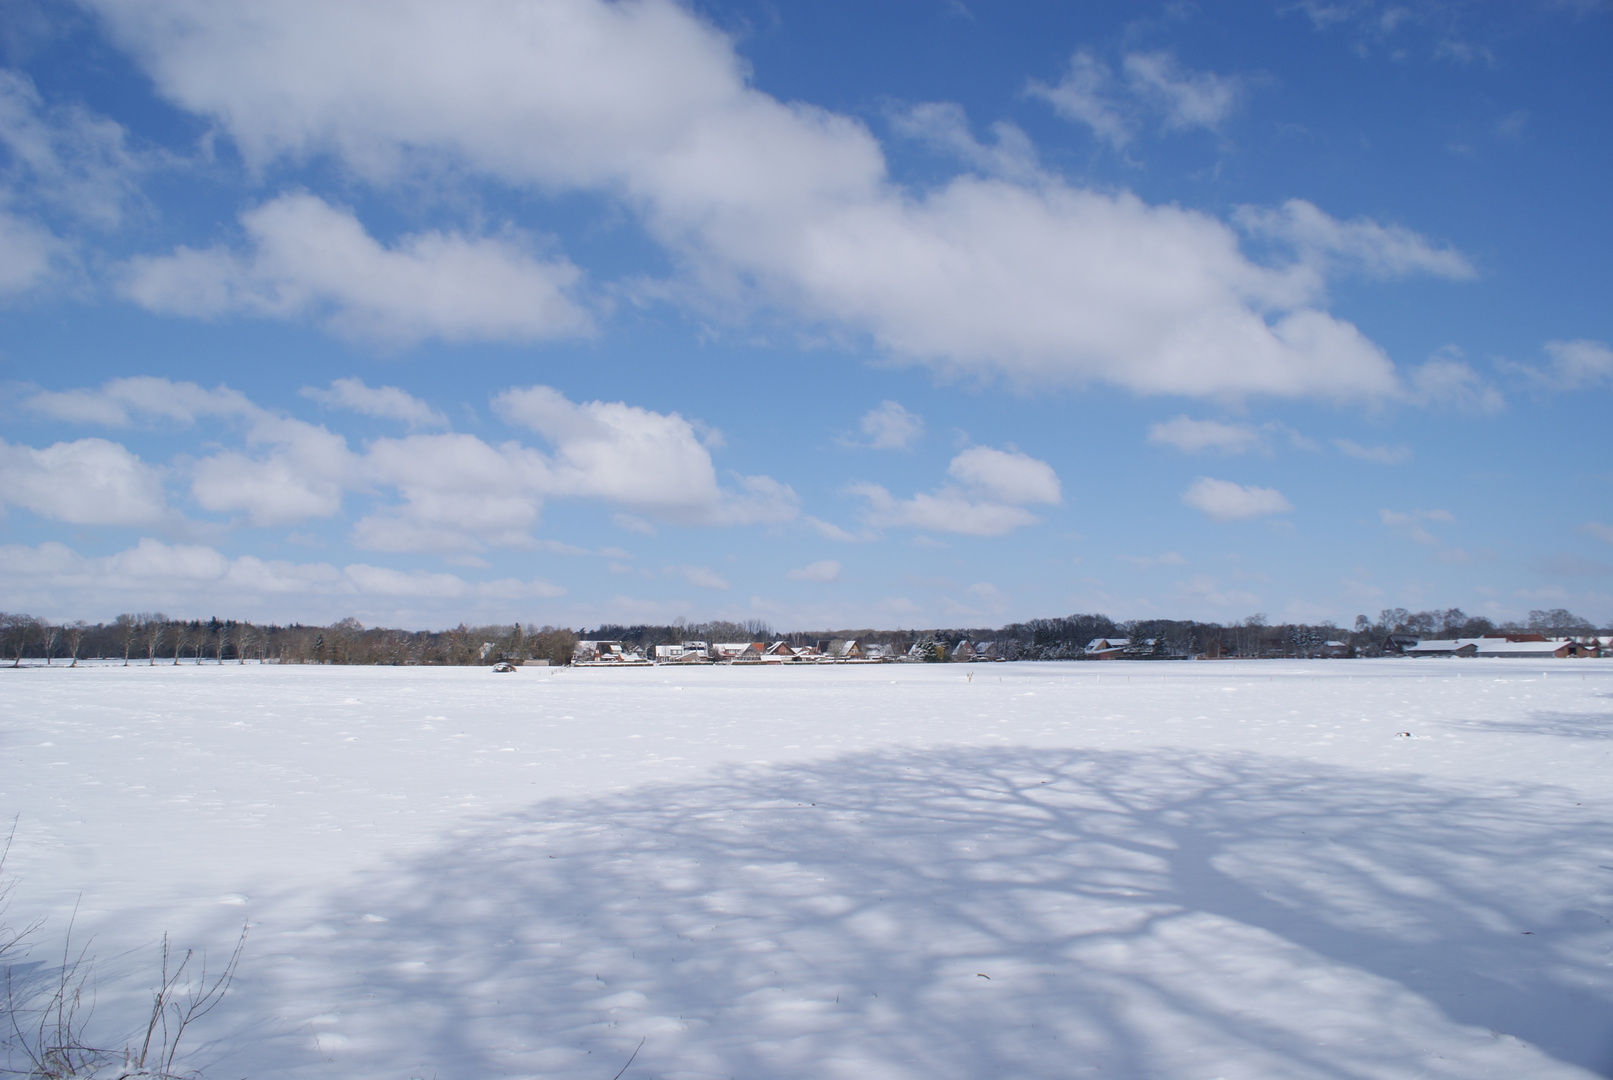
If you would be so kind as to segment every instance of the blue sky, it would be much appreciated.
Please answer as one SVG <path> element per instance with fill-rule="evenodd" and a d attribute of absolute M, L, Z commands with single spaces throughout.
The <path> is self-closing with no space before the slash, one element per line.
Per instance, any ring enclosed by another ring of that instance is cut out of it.
<path fill-rule="evenodd" d="M 1603 3 L 955 4 L 730 3 L 200 4 L 185 0 L 12 3 L 7 6 L 0 99 L 0 606 L 53 617 L 103 619 L 125 611 L 422 626 L 511 619 L 582 626 L 608 620 L 763 619 L 778 627 L 986 625 L 1068 613 L 1347 622 L 1385 607 L 1459 607 L 1500 620 L 1550 606 L 1613 622 L 1610 296 L 1613 12 Z"/>

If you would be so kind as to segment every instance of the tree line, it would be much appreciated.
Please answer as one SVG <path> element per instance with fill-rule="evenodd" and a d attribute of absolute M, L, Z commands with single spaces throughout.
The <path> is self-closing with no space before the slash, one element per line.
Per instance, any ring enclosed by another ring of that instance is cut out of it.
<path fill-rule="evenodd" d="M 1598 634 L 1594 625 L 1564 609 L 1530 611 L 1524 622 L 1496 622 L 1455 609 L 1415 611 L 1383 609 L 1375 621 L 1362 614 L 1348 630 L 1331 623 L 1271 623 L 1260 613 L 1231 624 L 1170 619 L 1113 620 L 1103 614 L 1080 614 L 991 627 L 915 630 L 848 629 L 776 633 L 763 621 L 619 625 L 606 623 L 592 630 L 495 624 L 414 631 L 366 626 L 351 617 L 325 626 L 262 624 L 232 620 L 180 620 L 158 613 L 121 614 L 110 623 L 56 622 L 20 613 L 0 613 L 0 647 L 15 667 L 25 659 L 76 664 L 81 658 L 120 659 L 129 664 L 240 663 L 431 665 L 489 665 L 506 661 L 545 660 L 557 666 L 570 662 L 579 638 L 616 640 L 648 652 L 655 646 L 686 642 L 786 641 L 796 646 L 838 639 L 885 645 L 898 653 L 945 657 L 961 641 L 994 644 L 998 658 L 1016 660 L 1082 659 L 1086 645 L 1096 638 L 1129 640 L 1123 655 L 1136 659 L 1307 657 L 1325 654 L 1334 641 L 1356 656 L 1379 656 L 1389 635 L 1452 639 L 1498 633 L 1538 633 L 1554 637 Z"/>
<path fill-rule="evenodd" d="M 725 641 L 785 640 L 795 647 L 839 639 L 884 645 L 901 654 L 949 655 L 959 642 L 995 643 L 998 658 L 1017 660 L 1082 660 L 1086 646 L 1096 638 L 1129 640 L 1124 655 L 1137 659 L 1306 657 L 1324 654 L 1330 641 L 1341 643 L 1350 655 L 1377 656 L 1391 634 L 1426 638 L 1478 637 L 1496 633 L 1539 633 L 1549 636 L 1597 634 L 1594 624 L 1563 609 L 1530 611 L 1525 621 L 1497 623 L 1483 616 L 1470 616 L 1457 608 L 1414 612 L 1396 608 L 1382 610 L 1376 620 L 1360 615 L 1349 629 L 1331 623 L 1270 623 L 1263 613 L 1229 624 L 1188 620 L 1152 619 L 1116 621 L 1102 614 L 1081 614 L 992 627 L 965 627 L 922 631 L 863 628 L 774 633 L 763 621 L 619 625 L 603 624 L 593 630 L 578 630 L 579 638 L 621 641 L 648 654 L 653 647 L 692 640 Z"/>
<path fill-rule="evenodd" d="M 262 624 L 233 620 L 181 620 L 157 612 L 120 615 L 110 623 L 54 622 L 25 614 L 0 613 L 0 643 L 14 667 L 26 659 L 75 664 L 83 658 L 120 659 L 128 664 L 237 663 L 432 665 L 491 664 L 513 659 L 545 659 L 556 664 L 569 663 L 577 639 L 571 630 L 549 626 L 530 628 L 515 624 L 469 626 L 463 623 L 444 631 L 413 631 L 365 626 L 351 617 L 325 626 Z"/>

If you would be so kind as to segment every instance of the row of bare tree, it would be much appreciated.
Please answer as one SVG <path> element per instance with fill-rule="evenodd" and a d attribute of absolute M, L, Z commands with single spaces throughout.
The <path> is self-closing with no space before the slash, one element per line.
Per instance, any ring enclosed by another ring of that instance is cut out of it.
<path fill-rule="evenodd" d="M 412 631 L 365 627 L 352 617 L 327 626 L 259 624 L 233 620 L 177 620 L 158 612 L 122 614 L 110 623 L 59 623 L 25 614 L 0 612 L 0 648 L 16 667 L 25 659 L 43 659 L 48 666 L 61 659 L 73 666 L 86 657 L 121 659 L 125 664 L 238 663 L 441 665 L 491 664 L 507 660 L 545 659 L 556 665 L 570 662 L 576 638 L 570 630 L 548 626 L 533 631 L 516 624 L 471 627 L 463 624 L 446 631 Z"/>

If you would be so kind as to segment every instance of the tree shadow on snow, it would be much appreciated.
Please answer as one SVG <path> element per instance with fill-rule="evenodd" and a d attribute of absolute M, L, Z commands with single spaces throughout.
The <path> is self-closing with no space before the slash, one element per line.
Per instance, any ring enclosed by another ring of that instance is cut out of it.
<path fill-rule="evenodd" d="M 319 987 L 329 1013 L 302 1030 L 344 1075 L 406 1075 L 553 1074 L 610 1079 L 643 1041 L 627 1077 L 928 1077 L 1211 1076 L 1328 1077 L 1525 1075 L 1531 1064 L 1608 1075 L 1613 1062 L 1613 995 L 1608 967 L 1609 824 L 1562 815 L 1563 792 L 1521 788 L 1497 795 L 1255 756 L 950 748 L 869 754 L 783 768 L 734 768 L 698 784 L 651 787 L 586 801 L 553 801 L 460 831 L 434 853 L 332 901 L 329 938 L 283 962 L 259 992 L 286 995 L 292 983 Z"/>
<path fill-rule="evenodd" d="M 1613 712 L 1589 713 L 1578 713 L 1544 710 L 1530 712 L 1527 722 L 1500 723 L 1486 722 L 1484 726 L 1494 730 L 1570 738 L 1599 739 L 1613 738 Z"/>

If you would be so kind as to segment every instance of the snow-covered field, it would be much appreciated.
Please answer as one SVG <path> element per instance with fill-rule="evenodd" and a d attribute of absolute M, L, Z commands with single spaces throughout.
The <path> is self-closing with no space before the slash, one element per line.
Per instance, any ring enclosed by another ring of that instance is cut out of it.
<path fill-rule="evenodd" d="M 133 1018 L 162 932 L 222 954 L 251 920 L 240 983 L 206 1023 L 191 1062 L 212 1077 L 611 1077 L 636 1078 L 1358 1078 L 1592 1077 L 1613 1069 L 1613 661 L 1390 661 L 564 670 L 108 666 L 0 671 L 0 813 L 19 820 L 8 872 L 19 880 L 10 922 L 48 915 L 33 956 L 57 948 L 76 900 L 78 938 L 95 937 L 102 1031 Z"/>

